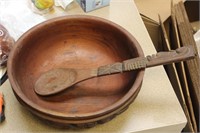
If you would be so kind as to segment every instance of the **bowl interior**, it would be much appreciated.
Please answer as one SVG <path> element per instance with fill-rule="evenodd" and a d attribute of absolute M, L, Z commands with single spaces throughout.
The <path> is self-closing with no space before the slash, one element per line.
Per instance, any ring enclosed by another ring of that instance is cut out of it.
<path fill-rule="evenodd" d="M 8 77 L 13 79 L 11 83 L 14 91 L 25 103 L 34 108 L 34 105 L 38 105 L 36 110 L 44 109 L 63 114 L 67 116 L 82 116 L 86 114 L 92 114 L 101 111 L 106 111 L 106 109 L 118 101 L 128 93 L 130 89 L 139 89 L 137 88 L 131 88 L 138 74 L 138 71 L 129 72 L 121 74 L 110 75 L 87 80 L 77 84 L 74 86 L 58 94 L 47 97 L 38 96 L 34 91 L 34 84 L 37 79 L 43 72 L 56 68 L 92 68 L 121 61 L 143 55 L 141 49 L 138 49 L 138 43 L 128 33 L 117 25 L 107 21 L 98 18 L 88 17 L 84 18 L 80 17 L 67 17 L 65 18 L 59 18 L 45 22 L 36 26 L 23 35 L 18 41 L 13 51 L 13 56 L 10 58 L 12 75 Z"/>

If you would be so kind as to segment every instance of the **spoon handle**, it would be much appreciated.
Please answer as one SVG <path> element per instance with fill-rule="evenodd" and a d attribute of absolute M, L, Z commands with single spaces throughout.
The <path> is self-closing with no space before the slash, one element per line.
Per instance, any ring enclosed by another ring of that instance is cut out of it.
<path fill-rule="evenodd" d="M 181 47 L 175 50 L 173 50 L 166 52 L 158 52 L 157 54 L 146 56 L 148 57 L 139 57 L 131 59 L 126 60 L 121 63 L 122 62 L 118 62 L 113 64 L 102 66 L 98 68 L 98 76 L 107 75 L 117 73 L 121 73 L 125 71 L 129 71 L 133 70 L 146 68 L 160 65 L 164 65 L 188 60 L 194 58 L 196 55 L 194 51 L 192 46 L 183 46 L 185 47 Z"/>

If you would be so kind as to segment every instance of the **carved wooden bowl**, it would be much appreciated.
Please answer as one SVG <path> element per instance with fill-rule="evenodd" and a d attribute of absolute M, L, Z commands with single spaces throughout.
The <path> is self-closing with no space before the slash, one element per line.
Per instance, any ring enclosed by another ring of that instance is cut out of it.
<path fill-rule="evenodd" d="M 111 119 L 118 114 L 125 110 L 138 94 L 143 80 L 144 70 L 139 70 L 120 74 L 105 76 L 84 81 L 58 94 L 52 96 L 44 97 L 37 95 L 34 91 L 34 84 L 38 77 L 44 72 L 54 68 L 66 67 L 75 68 L 91 68 L 112 63 L 139 56 L 143 56 L 143 52 L 140 46 L 134 37 L 124 29 L 118 25 L 114 23 L 104 19 L 91 16 L 78 16 L 73 16 L 55 18 L 42 23 L 34 27 L 28 31 L 16 42 L 15 46 L 10 54 L 8 62 L 8 74 L 14 93 L 21 104 L 40 118 L 56 126 L 63 127 L 91 127 L 99 123 L 103 123 Z"/>

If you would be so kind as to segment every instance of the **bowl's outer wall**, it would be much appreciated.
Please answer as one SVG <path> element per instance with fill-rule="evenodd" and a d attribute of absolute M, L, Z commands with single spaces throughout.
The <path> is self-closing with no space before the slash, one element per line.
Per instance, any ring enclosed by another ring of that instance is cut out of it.
<path fill-rule="evenodd" d="M 40 74 L 53 68 L 65 67 L 78 68 L 91 68 L 115 62 L 120 62 L 124 60 L 140 56 L 144 56 L 140 46 L 133 36 L 118 25 L 106 20 L 97 17 L 81 16 L 68 16 L 54 19 L 44 22 L 34 27 L 25 33 L 16 43 L 10 54 L 8 62 L 8 75 L 15 94 L 23 105 L 29 108 L 34 113 L 45 119 L 49 116 L 48 119 L 54 122 L 54 116 L 58 121 L 60 117 L 65 119 L 65 125 L 68 119 L 82 119 L 84 120 L 94 118 L 96 120 L 101 118 L 105 115 L 117 110 L 125 105 L 129 105 L 134 97 L 136 96 L 140 89 L 144 73 L 144 70 L 140 70 L 126 73 L 107 76 L 88 80 L 80 83 L 61 93 L 60 94 L 48 97 L 42 97 L 37 95 L 34 91 L 34 84 Z"/>

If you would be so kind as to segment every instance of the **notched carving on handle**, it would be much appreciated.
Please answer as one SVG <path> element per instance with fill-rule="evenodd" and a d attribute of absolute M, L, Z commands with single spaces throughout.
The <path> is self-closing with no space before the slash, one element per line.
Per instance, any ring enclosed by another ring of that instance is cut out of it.
<path fill-rule="evenodd" d="M 188 46 L 186 47 L 182 47 L 175 50 L 173 50 L 165 52 L 158 52 L 158 53 L 151 56 L 148 56 L 146 57 L 148 62 L 147 65 L 147 67 L 150 67 L 160 65 L 162 64 L 163 65 L 177 62 L 193 58 L 197 55 L 195 54 L 193 49 L 192 46 Z"/>
<path fill-rule="evenodd" d="M 111 74 L 118 73 L 125 71 L 129 71 L 137 69 L 143 69 L 141 68 L 151 67 L 155 66 L 168 64 L 187 60 L 195 57 L 196 55 L 192 46 L 187 46 L 179 48 L 178 49 L 164 52 L 159 52 L 150 56 L 150 55 L 146 57 L 139 57 L 123 61 L 122 63 L 116 63 L 104 66 L 99 67 L 98 70 L 98 74 L 99 76 L 103 75 L 107 75 Z"/>
<path fill-rule="evenodd" d="M 147 59 L 144 57 L 136 57 L 138 58 L 131 59 L 124 61 L 123 62 L 123 71 L 131 71 L 132 70 L 145 68 L 147 63 Z"/>
<path fill-rule="evenodd" d="M 98 76 L 112 74 L 122 72 L 122 63 L 121 63 L 117 62 L 119 63 L 109 64 L 111 65 L 102 66 L 98 68 Z"/>

